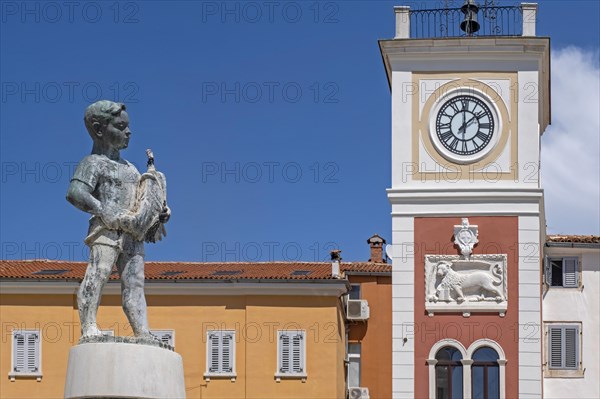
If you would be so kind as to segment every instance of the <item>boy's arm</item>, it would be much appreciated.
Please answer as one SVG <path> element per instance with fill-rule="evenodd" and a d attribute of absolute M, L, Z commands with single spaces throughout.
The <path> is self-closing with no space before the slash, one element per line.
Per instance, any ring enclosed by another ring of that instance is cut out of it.
<path fill-rule="evenodd" d="M 101 216 L 102 206 L 100 202 L 92 196 L 93 189 L 88 185 L 78 180 L 72 180 L 69 186 L 66 198 L 69 202 L 77 208 L 92 215 Z"/>
<path fill-rule="evenodd" d="M 108 229 L 119 229 L 118 220 L 119 215 L 113 213 L 103 207 L 101 202 L 96 199 L 92 194 L 93 190 L 89 185 L 81 181 L 73 179 L 70 183 L 66 198 L 69 202 L 79 209 L 90 214 L 100 217 Z"/>

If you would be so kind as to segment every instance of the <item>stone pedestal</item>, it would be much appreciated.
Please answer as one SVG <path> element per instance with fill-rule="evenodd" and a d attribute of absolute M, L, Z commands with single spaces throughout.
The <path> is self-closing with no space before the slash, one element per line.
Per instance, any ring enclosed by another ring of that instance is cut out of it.
<path fill-rule="evenodd" d="M 180 399 L 186 397 L 182 359 L 180 355 L 168 349 L 148 345 L 117 342 L 107 342 L 103 343 L 87 343 L 76 345 L 70 349 L 65 388 L 64 398 L 175 398 Z"/>

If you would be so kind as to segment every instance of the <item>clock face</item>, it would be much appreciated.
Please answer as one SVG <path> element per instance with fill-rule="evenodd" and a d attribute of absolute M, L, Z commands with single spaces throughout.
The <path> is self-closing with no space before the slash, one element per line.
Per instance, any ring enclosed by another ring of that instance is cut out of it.
<path fill-rule="evenodd" d="M 465 95 L 459 95 L 450 99 L 444 103 L 438 112 L 435 125 L 437 137 L 442 145 L 449 151 L 458 155 L 471 155 L 476 154 L 483 150 L 491 141 L 494 131 L 494 120 L 493 115 L 488 106 L 481 100 L 473 96 Z"/>

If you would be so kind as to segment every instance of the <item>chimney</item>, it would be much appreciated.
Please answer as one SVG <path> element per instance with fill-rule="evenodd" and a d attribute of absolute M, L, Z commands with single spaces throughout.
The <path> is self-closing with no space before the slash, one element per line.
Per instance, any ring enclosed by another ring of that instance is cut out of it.
<path fill-rule="evenodd" d="M 377 234 L 375 234 L 366 241 L 370 247 L 370 257 L 369 262 L 380 263 L 387 263 L 383 255 L 383 246 L 387 241 L 381 237 Z"/>
<path fill-rule="evenodd" d="M 331 257 L 332 267 L 332 277 L 336 278 L 340 278 L 340 272 L 341 250 L 332 250 L 330 253 Z"/>

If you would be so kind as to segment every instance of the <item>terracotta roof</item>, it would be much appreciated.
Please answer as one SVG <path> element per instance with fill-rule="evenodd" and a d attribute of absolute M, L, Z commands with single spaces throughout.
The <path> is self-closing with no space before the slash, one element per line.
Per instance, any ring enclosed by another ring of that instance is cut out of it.
<path fill-rule="evenodd" d="M 390 273 L 391 275 L 392 268 L 391 264 L 384 263 L 366 262 L 360 263 L 342 263 L 341 267 L 343 271 L 348 272 L 357 272 L 386 273 Z"/>
<path fill-rule="evenodd" d="M 145 267 L 146 280 L 230 280 L 234 279 L 273 280 L 293 279 L 298 280 L 311 280 L 334 279 L 331 274 L 331 263 L 327 262 L 210 262 L 203 263 L 196 262 L 146 262 Z M 79 280 L 83 279 L 87 263 L 66 261 L 48 260 L 0 260 L 0 279 L 7 279 Z M 380 272 L 384 271 L 391 272 L 391 265 L 366 262 L 351 263 L 345 262 L 341 264 L 342 271 Z M 112 280 L 118 279 L 117 269 L 113 269 Z"/>
<path fill-rule="evenodd" d="M 588 235 L 547 235 L 547 242 L 553 242 L 558 243 L 556 242 L 573 243 L 600 243 L 600 236 Z"/>

